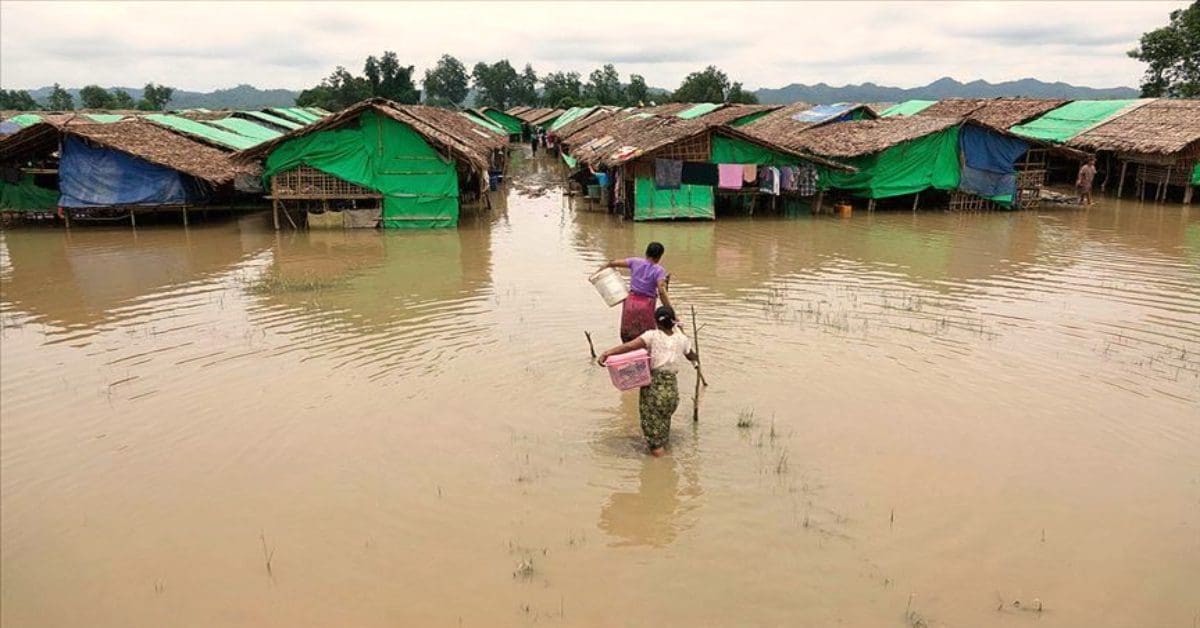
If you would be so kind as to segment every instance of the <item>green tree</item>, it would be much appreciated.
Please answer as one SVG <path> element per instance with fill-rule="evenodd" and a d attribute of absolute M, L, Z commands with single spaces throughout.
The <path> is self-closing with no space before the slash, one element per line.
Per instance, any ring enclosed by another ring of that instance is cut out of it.
<path fill-rule="evenodd" d="M 426 69 L 423 85 L 426 102 L 430 104 L 458 106 L 464 101 L 468 93 L 469 77 L 463 64 L 456 58 L 448 54 L 443 54 L 433 69 Z"/>
<path fill-rule="evenodd" d="M 730 86 L 727 75 L 716 67 L 711 65 L 702 71 L 694 72 L 688 75 L 674 93 L 672 99 L 677 102 L 704 103 L 721 103 L 725 101 L 725 95 Z"/>
<path fill-rule="evenodd" d="M 730 103 L 753 104 L 758 104 L 758 98 L 753 92 L 745 91 L 740 82 L 733 82 L 726 94 L 725 101 Z"/>
<path fill-rule="evenodd" d="M 1185 9 L 1179 9 L 1171 12 L 1169 25 L 1142 34 L 1138 48 L 1128 52 L 1129 56 L 1149 65 L 1141 86 L 1143 97 L 1200 97 L 1200 0 L 1196 0 Z"/>
<path fill-rule="evenodd" d="M 478 105 L 505 109 L 511 106 L 519 78 L 518 74 L 506 58 L 490 65 L 482 62 L 475 64 L 472 73 L 473 84 L 476 90 L 476 101 Z"/>
<path fill-rule="evenodd" d="M 588 83 L 583 86 L 583 96 L 585 100 L 594 101 L 598 104 L 605 105 L 624 105 L 624 94 L 617 71 L 612 64 L 607 64 L 595 70 L 589 76 Z"/>
<path fill-rule="evenodd" d="M 27 91 L 23 90 L 4 90 L 0 89 L 0 109 L 9 110 L 28 111 L 32 111 L 40 109 L 39 105 Z"/>
<path fill-rule="evenodd" d="M 542 90 L 541 101 L 545 106 L 567 108 L 577 105 L 581 100 L 581 94 L 582 86 L 580 74 L 576 72 L 552 72 L 544 76 L 542 80 Z"/>
<path fill-rule="evenodd" d="M 174 92 L 174 88 L 160 85 L 150 82 L 144 87 L 142 100 L 138 104 L 138 109 L 149 111 L 161 111 L 165 110 L 172 97 Z"/>
<path fill-rule="evenodd" d="M 517 81 L 512 100 L 511 105 L 519 105 L 534 106 L 538 104 L 538 77 L 531 65 L 527 63 Z"/>
<path fill-rule="evenodd" d="M 120 89 L 115 89 L 112 93 L 112 99 L 110 107 L 114 109 L 123 110 L 131 110 L 136 108 L 136 102 L 127 91 Z"/>
<path fill-rule="evenodd" d="M 412 80 L 414 67 L 401 65 L 395 52 L 386 50 L 380 59 L 373 56 L 368 56 L 364 65 L 364 74 L 370 86 L 371 95 L 385 98 L 403 104 L 417 104 L 420 100 L 420 94 Z"/>
<path fill-rule="evenodd" d="M 320 107 L 332 111 L 337 111 L 348 107 L 372 96 L 372 86 L 368 79 L 354 76 L 344 66 L 338 66 L 330 76 L 324 79 L 319 85 L 304 91 L 296 98 L 296 104 L 303 107 L 308 106 Z"/>
<path fill-rule="evenodd" d="M 648 87 L 643 76 L 636 74 L 631 74 L 629 82 L 625 89 L 625 100 L 627 105 L 632 106 L 645 106 L 650 100 Z"/>
<path fill-rule="evenodd" d="M 65 90 L 57 83 L 55 83 L 49 96 L 46 102 L 46 109 L 53 111 L 65 111 L 74 110 L 74 100 L 70 93 Z"/>
<path fill-rule="evenodd" d="M 107 109 L 112 107 L 113 97 L 107 90 L 100 86 L 94 84 L 83 87 L 80 91 L 79 95 L 81 107 L 85 109 Z"/>

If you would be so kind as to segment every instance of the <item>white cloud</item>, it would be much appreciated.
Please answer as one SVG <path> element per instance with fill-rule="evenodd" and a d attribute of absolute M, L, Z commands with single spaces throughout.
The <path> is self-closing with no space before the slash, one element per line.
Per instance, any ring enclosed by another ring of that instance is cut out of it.
<path fill-rule="evenodd" d="M 1170 10 L 1187 6 L 1185 1 L 1148 2 L 780 3 L 768 2 L 518 3 L 120 2 L 59 3 L 0 0 L 0 86 L 29 89 L 52 83 L 139 86 L 151 80 L 197 91 L 243 84 L 298 89 L 313 85 L 339 64 L 358 72 L 366 55 L 393 49 L 421 74 L 443 53 L 454 54 L 468 65 L 507 57 L 518 69 L 529 61 L 538 71 L 575 70 L 584 75 L 604 62 L 614 62 L 621 74 L 642 73 L 651 85 L 673 88 L 687 73 L 713 63 L 750 87 L 778 87 L 794 82 L 844 84 L 865 81 L 910 88 L 947 75 L 963 80 L 980 78 L 994 82 L 1029 77 L 1101 87 L 1138 84 L 1144 66 L 1125 56 L 1142 32 L 1166 24 Z"/>

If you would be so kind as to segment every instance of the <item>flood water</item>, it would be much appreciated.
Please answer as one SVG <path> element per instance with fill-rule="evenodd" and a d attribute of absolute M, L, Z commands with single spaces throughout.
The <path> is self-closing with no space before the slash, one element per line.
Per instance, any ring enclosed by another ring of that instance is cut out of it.
<path fill-rule="evenodd" d="M 836 218 L 733 218 L 694 224 L 635 224 L 564 205 L 551 163 L 524 162 L 506 201 L 451 230 L 421 233 L 273 232 L 263 215 L 190 228 L 18 229 L 0 234 L 2 349 L 0 353 L 0 618 L 5 626 L 831 626 L 1195 626 L 1200 611 L 1200 209 L 1102 200 L 1091 209 L 962 215 L 900 212 Z M 585 279 L 602 260 L 636 254 L 651 240 L 664 242 L 673 298 L 682 314 L 695 305 L 706 376 L 698 424 L 691 421 L 693 375 L 685 372 L 668 455 L 656 460 L 642 453 L 635 393 L 619 394 L 588 356 L 586 329 L 604 349 L 616 342 L 619 310 L 606 308 Z"/>

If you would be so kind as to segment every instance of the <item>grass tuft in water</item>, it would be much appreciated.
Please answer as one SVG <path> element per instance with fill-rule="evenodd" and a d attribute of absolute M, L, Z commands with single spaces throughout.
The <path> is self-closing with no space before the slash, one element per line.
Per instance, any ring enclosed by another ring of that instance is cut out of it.
<path fill-rule="evenodd" d="M 739 429 L 749 429 L 755 425 L 755 417 L 753 409 L 749 409 L 739 412 L 736 425 Z"/>

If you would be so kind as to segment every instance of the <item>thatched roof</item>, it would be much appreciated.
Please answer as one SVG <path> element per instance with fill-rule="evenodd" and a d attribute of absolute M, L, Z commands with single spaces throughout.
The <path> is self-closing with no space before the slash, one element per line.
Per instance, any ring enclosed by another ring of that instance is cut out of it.
<path fill-rule="evenodd" d="M 711 124 L 728 124 L 738 119 L 757 113 L 774 111 L 783 108 L 783 105 L 760 105 L 738 104 L 730 104 L 699 117 Z"/>
<path fill-rule="evenodd" d="M 1005 130 L 1039 116 L 1068 102 L 1064 100 L 1051 100 L 1020 98 L 1002 98 L 976 99 L 957 98 L 942 100 L 915 114 L 921 116 L 945 118 L 952 117 L 968 117 L 995 128 Z"/>
<path fill-rule="evenodd" d="M 382 98 L 371 98 L 304 127 L 290 132 L 280 137 L 234 154 L 235 161 L 243 163 L 263 159 L 280 144 L 289 140 L 316 132 L 344 127 L 355 122 L 363 112 L 371 110 L 409 126 L 435 147 L 446 151 L 456 158 L 470 164 L 477 170 L 485 171 L 490 167 L 492 151 L 504 149 L 507 145 L 507 138 L 485 130 L 456 112 L 448 109 L 418 105 L 401 105 Z"/>
<path fill-rule="evenodd" d="M 532 108 L 526 107 L 523 111 L 514 114 L 511 109 L 507 112 L 514 115 L 523 121 L 532 124 L 537 120 L 557 110 L 553 108 Z"/>
<path fill-rule="evenodd" d="M 149 162 L 170 168 L 217 185 L 230 182 L 239 174 L 256 174 L 259 170 L 254 166 L 233 164 L 229 153 L 195 141 L 143 120 L 135 119 L 105 124 L 77 124 L 64 127 L 62 132 L 83 138 L 94 144 L 128 154 Z"/>
<path fill-rule="evenodd" d="M 520 106 L 514 106 L 504 111 L 510 115 L 521 117 L 519 115 L 532 109 L 532 107 L 522 105 Z"/>
<path fill-rule="evenodd" d="M 774 143 L 750 136 L 738 130 L 708 120 L 708 116 L 687 120 L 670 115 L 656 115 L 623 111 L 607 117 L 573 136 L 569 151 L 571 156 L 581 163 L 600 169 L 611 168 L 640 157 L 647 156 L 678 143 L 688 141 L 704 133 L 715 133 L 740 139 L 766 148 L 839 169 L 847 169 L 844 165 L 814 156 L 807 152 L 792 150 Z"/>
<path fill-rule="evenodd" d="M 781 143 L 790 148 L 835 158 L 847 158 L 876 153 L 901 143 L 929 135 L 960 123 L 960 118 L 937 118 L 925 116 L 898 116 L 869 120 L 857 120 L 819 126 L 788 137 Z"/>
<path fill-rule="evenodd" d="M 551 109 L 546 109 L 544 113 L 529 120 L 530 123 L 538 126 L 546 124 L 561 116 L 566 110 L 559 108 L 553 108 Z"/>
<path fill-rule="evenodd" d="M 1182 151 L 1195 143 L 1200 143 L 1200 99 L 1156 99 L 1123 115 L 1119 115 L 1102 124 L 1087 131 L 1067 142 L 1068 146 L 1088 150 L 1101 150 L 1166 155 Z"/>

